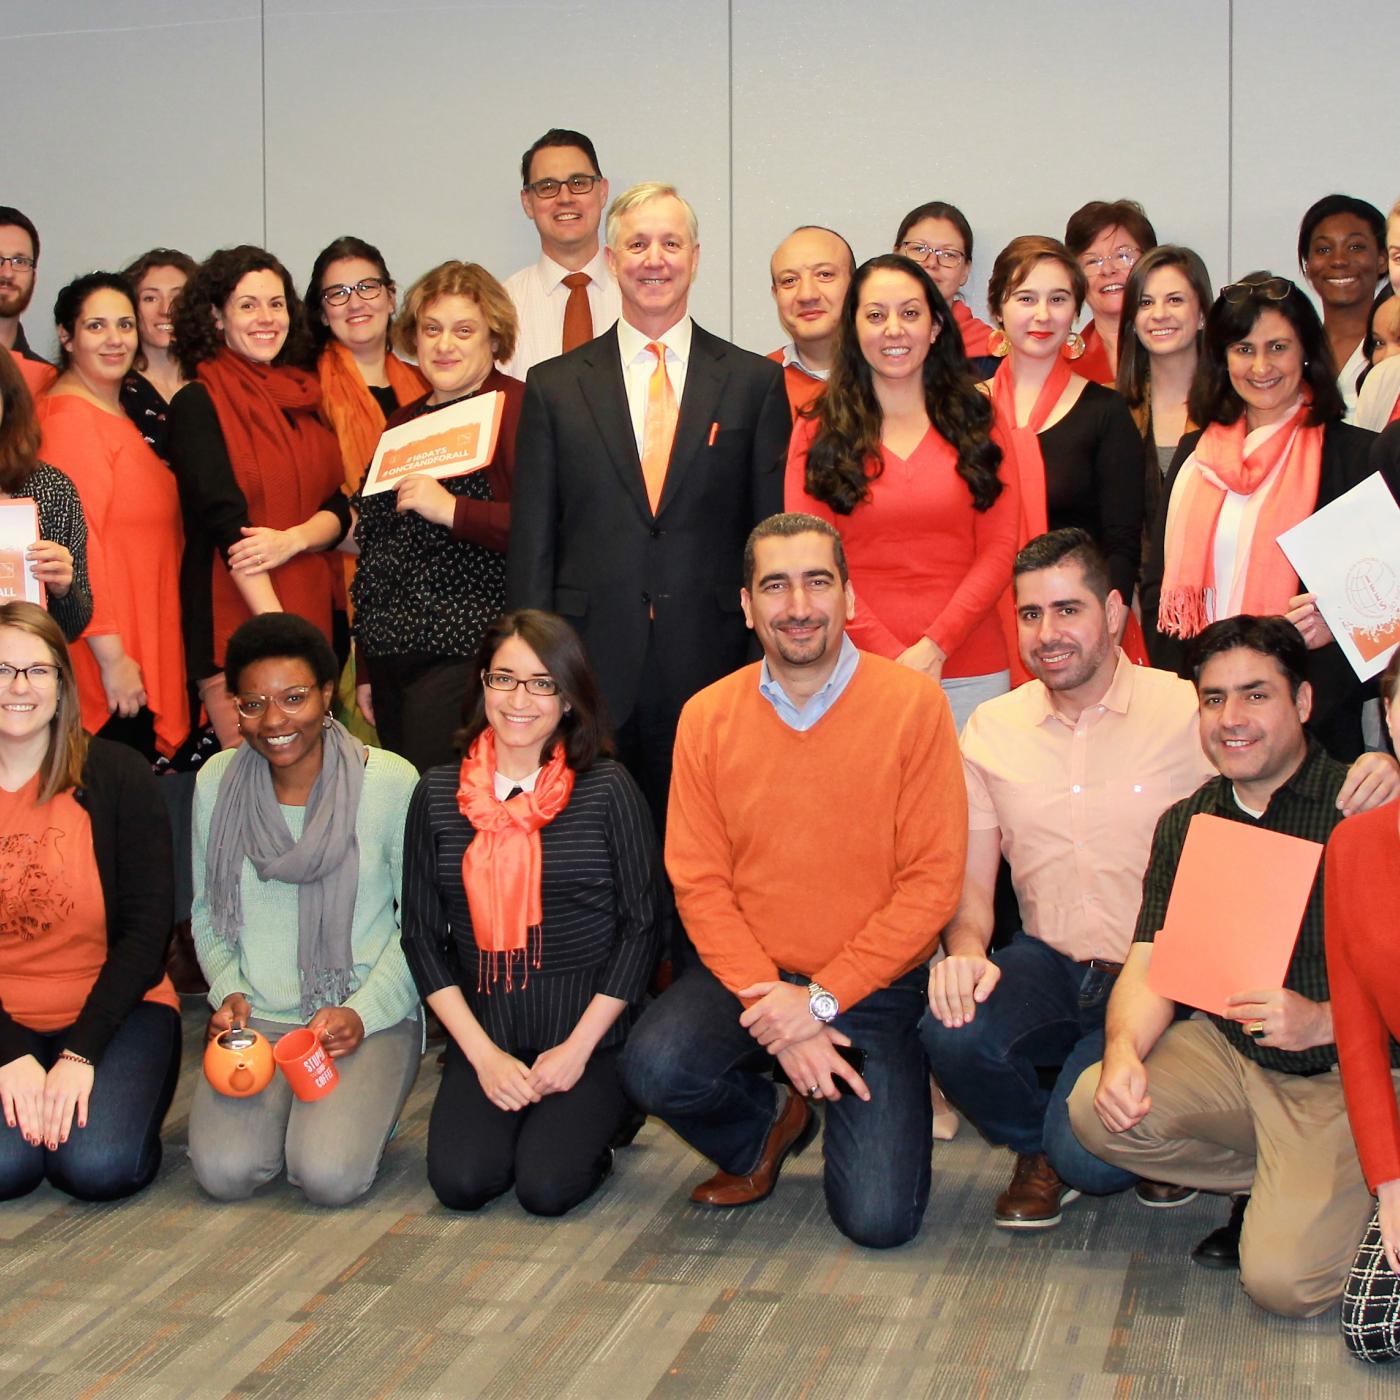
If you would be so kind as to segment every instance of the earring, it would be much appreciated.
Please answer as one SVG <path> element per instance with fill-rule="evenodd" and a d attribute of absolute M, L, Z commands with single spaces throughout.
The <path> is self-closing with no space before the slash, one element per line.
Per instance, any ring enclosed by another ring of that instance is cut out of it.
<path fill-rule="evenodd" d="M 323 730 L 328 730 L 332 724 L 332 717 L 328 710 L 323 716 L 322 725 Z"/>
<path fill-rule="evenodd" d="M 1003 329 L 998 328 L 991 331 L 988 337 L 988 351 L 991 356 L 999 359 L 1004 358 L 1009 354 L 1010 346 L 1009 338 Z"/>
<path fill-rule="evenodd" d="M 1076 361 L 1085 353 L 1086 346 L 1083 337 L 1076 331 L 1071 333 L 1062 347 L 1061 352 L 1063 358 L 1071 362 Z"/>

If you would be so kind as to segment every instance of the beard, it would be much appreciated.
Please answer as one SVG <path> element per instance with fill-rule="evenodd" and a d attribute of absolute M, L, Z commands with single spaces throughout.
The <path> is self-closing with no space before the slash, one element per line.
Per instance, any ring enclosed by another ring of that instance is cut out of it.
<path fill-rule="evenodd" d="M 32 280 L 26 288 L 4 279 L 0 279 L 0 317 L 17 318 L 26 310 L 32 298 L 35 284 Z"/>

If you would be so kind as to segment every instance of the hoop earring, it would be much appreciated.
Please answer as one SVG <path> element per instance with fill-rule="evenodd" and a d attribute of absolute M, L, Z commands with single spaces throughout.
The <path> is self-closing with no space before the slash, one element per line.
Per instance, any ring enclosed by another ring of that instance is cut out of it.
<path fill-rule="evenodd" d="M 1061 352 L 1062 357 L 1068 361 L 1073 362 L 1082 357 L 1085 352 L 1086 346 L 1083 337 L 1076 331 L 1070 334 L 1062 347 Z"/>
<path fill-rule="evenodd" d="M 1009 354 L 1010 348 L 1009 338 L 1003 329 L 998 328 L 991 331 L 988 337 L 988 351 L 991 356 L 1000 359 L 1004 358 Z"/>
<path fill-rule="evenodd" d="M 323 730 L 327 730 L 331 727 L 332 721 L 332 717 L 328 710 L 323 715 L 322 726 Z"/>

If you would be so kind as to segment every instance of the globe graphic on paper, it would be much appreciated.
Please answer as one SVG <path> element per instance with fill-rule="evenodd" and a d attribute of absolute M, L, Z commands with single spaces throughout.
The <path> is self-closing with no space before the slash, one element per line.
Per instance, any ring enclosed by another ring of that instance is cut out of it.
<path fill-rule="evenodd" d="M 1347 572 L 1346 591 L 1348 602 L 1358 619 L 1376 622 L 1391 621 L 1400 609 L 1400 580 L 1391 566 L 1382 560 L 1371 557 L 1357 561 Z"/>

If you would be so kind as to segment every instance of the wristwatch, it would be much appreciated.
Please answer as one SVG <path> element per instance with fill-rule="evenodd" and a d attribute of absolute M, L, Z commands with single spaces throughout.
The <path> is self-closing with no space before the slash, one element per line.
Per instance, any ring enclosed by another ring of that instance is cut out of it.
<path fill-rule="evenodd" d="M 812 1016 L 823 1023 L 830 1023 L 839 1014 L 839 1005 L 836 996 L 812 980 L 809 984 L 809 1009 Z"/>

